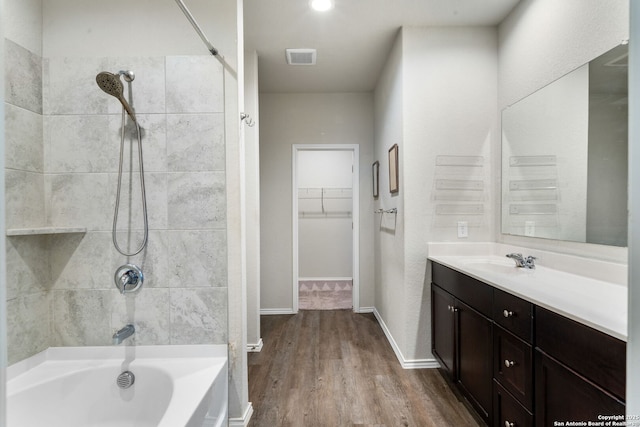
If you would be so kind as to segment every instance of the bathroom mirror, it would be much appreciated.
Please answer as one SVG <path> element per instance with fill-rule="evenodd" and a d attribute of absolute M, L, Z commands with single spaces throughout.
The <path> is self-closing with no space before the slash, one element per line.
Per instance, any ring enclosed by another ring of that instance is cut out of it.
<path fill-rule="evenodd" d="M 627 246 L 627 186 L 628 118 L 627 45 L 620 45 L 503 110 L 502 115 L 502 233 L 508 234 L 618 246 Z"/>

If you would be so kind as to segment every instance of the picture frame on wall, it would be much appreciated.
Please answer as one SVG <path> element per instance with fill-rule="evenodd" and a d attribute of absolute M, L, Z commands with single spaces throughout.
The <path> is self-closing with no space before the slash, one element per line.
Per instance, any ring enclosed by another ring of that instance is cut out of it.
<path fill-rule="evenodd" d="M 391 194 L 399 192 L 399 183 L 398 160 L 398 151 L 399 149 L 398 144 L 394 144 L 388 151 L 389 171 L 389 190 Z"/>
<path fill-rule="evenodd" d="M 379 161 L 375 161 L 372 165 L 372 183 L 373 181 L 372 193 L 374 198 L 378 198 L 379 196 Z"/>

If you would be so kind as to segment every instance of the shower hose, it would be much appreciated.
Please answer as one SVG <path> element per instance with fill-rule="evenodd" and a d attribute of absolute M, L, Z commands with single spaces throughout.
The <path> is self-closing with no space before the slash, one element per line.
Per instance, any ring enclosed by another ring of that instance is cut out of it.
<path fill-rule="evenodd" d="M 117 190 L 112 233 L 112 237 L 115 248 L 121 254 L 125 256 L 133 256 L 139 254 L 146 246 L 148 239 L 148 220 L 144 176 L 141 130 L 137 120 L 132 120 L 136 127 L 138 147 L 139 169 L 142 205 L 144 228 L 144 233 L 142 242 L 138 248 L 133 252 L 129 253 L 121 249 L 117 241 L 117 224 L 119 213 L 119 209 L 123 168 L 126 117 L 124 105 L 122 111 L 121 139 Z"/>

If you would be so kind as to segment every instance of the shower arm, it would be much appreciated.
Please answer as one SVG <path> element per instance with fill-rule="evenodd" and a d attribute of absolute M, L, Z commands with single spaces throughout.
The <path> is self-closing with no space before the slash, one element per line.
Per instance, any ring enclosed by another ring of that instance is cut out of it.
<path fill-rule="evenodd" d="M 212 44 L 203 32 L 201 28 L 183 1 L 184 0 L 175 0 L 177 5 L 178 5 L 184 14 L 204 43 L 212 55 L 219 57 L 221 59 L 225 59 L 219 52 Z"/>

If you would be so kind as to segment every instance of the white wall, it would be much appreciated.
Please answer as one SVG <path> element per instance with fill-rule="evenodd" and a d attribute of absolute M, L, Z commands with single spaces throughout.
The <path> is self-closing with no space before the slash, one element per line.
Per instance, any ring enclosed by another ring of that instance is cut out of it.
<path fill-rule="evenodd" d="M 247 249 L 246 232 L 247 228 L 246 191 L 244 128 L 240 121 L 240 112 L 245 109 L 244 80 L 243 0 L 225 0 L 214 5 L 208 2 L 203 2 L 215 12 L 218 27 L 214 33 L 206 32 L 225 58 L 223 65 L 225 70 L 224 86 L 225 94 L 225 136 L 227 223 L 228 322 L 229 384 L 229 426 L 242 426 L 247 424 L 252 410 L 248 397 L 248 376 L 247 337 Z M 219 42 L 213 38 L 221 31 Z"/>
<path fill-rule="evenodd" d="M 494 193 L 490 191 L 490 161 L 492 145 L 497 140 L 496 115 L 497 34 L 495 28 L 478 27 L 474 28 L 405 28 L 406 89 L 412 96 L 406 96 L 405 149 L 405 210 L 406 214 L 405 241 L 405 282 L 409 288 L 406 306 L 413 306 L 404 324 L 408 335 L 405 357 L 420 359 L 430 354 L 430 326 L 429 293 L 430 273 L 426 273 L 426 241 L 458 241 L 456 219 L 468 220 L 470 224 L 468 241 L 489 241 L 493 234 L 491 201 Z M 460 168 L 457 178 L 481 180 L 483 184 L 483 199 L 478 204 L 482 206 L 482 214 L 474 217 L 439 215 L 437 209 L 441 202 L 433 199 L 440 193 L 434 184 L 440 169 L 434 167 L 440 155 L 473 156 L 482 158 L 482 167 Z M 432 190 L 425 194 L 424 188 Z"/>
<path fill-rule="evenodd" d="M 422 28 L 404 27 L 376 89 L 376 153 L 384 168 L 379 206 L 384 209 L 397 205 L 398 211 L 395 233 L 383 226 L 377 230 L 380 272 L 376 282 L 376 308 L 397 344 L 403 360 L 429 364 L 433 362 L 430 352 L 430 325 L 429 292 L 430 274 L 427 270 L 427 241 L 457 240 L 457 220 L 471 220 L 468 240 L 489 240 L 492 235 L 492 221 L 489 161 L 492 143 L 496 138 L 496 64 L 497 36 L 494 28 Z M 469 179 L 481 181 L 480 199 L 471 204 L 480 205 L 481 214 L 473 216 L 438 214 L 442 202 L 435 182 L 444 175 L 462 180 Z M 389 196 L 386 184 L 386 151 L 396 141 L 400 147 L 400 192 L 398 196 Z M 437 165 L 438 157 L 445 156 L 473 156 L 480 159 L 481 166 L 446 168 Z"/>
<path fill-rule="evenodd" d="M 293 309 L 292 292 L 292 179 L 292 144 L 359 144 L 360 160 L 360 300 L 360 307 L 373 307 L 373 237 L 370 231 L 373 227 L 373 204 L 371 196 L 371 174 L 369 166 L 373 161 L 373 102 L 371 94 L 363 93 L 317 94 L 292 94 L 260 93 L 261 128 L 260 133 L 261 236 L 261 310 L 273 312 L 289 312 Z"/>
<path fill-rule="evenodd" d="M 259 92 L 258 69 L 258 54 L 254 52 L 245 52 L 245 113 L 249 114 L 254 123 L 251 127 L 245 124 L 244 133 L 246 160 L 245 164 L 246 182 L 246 216 L 247 226 L 246 230 L 247 248 L 247 344 L 249 348 L 258 347 L 261 341 L 260 330 L 260 216 L 259 136 L 260 121 L 259 116 Z"/>
<path fill-rule="evenodd" d="M 209 54 L 208 50 L 174 1 L 141 0 L 137 1 L 116 0 L 107 2 L 99 2 L 79 0 L 48 0 L 43 2 L 44 10 L 43 32 L 47 34 L 56 34 L 55 40 L 43 39 L 43 57 L 68 56 L 71 51 L 74 56 L 120 56 Z M 221 1 L 214 4 L 206 0 L 188 0 L 188 7 L 211 42 L 234 67 L 237 56 L 236 47 L 238 41 L 236 1 Z"/>
<path fill-rule="evenodd" d="M 624 39 L 629 38 L 629 0 L 575 0 L 558 2 L 553 0 L 523 0 L 499 26 L 499 39 L 498 106 L 500 110 L 616 46 Z M 498 241 L 519 245 L 626 262 L 627 252 L 625 248 L 511 236 L 498 233 Z M 500 159 L 496 158 L 496 167 L 500 166 Z M 496 150 L 500 148 L 498 140 Z"/>
<path fill-rule="evenodd" d="M 379 180 L 379 196 L 374 205 L 375 209 L 389 210 L 395 208 L 399 214 L 381 213 L 376 214 L 374 226 L 375 248 L 375 308 L 399 348 L 405 348 L 404 320 L 405 304 L 404 267 L 404 197 L 405 193 L 403 124 L 404 116 L 403 43 L 403 32 L 399 31 L 392 49 L 378 80 L 374 94 L 375 128 L 375 144 L 374 161 L 380 161 Z M 389 179 L 388 150 L 395 144 L 399 145 L 399 181 L 400 191 L 393 194 L 389 192 Z"/>

